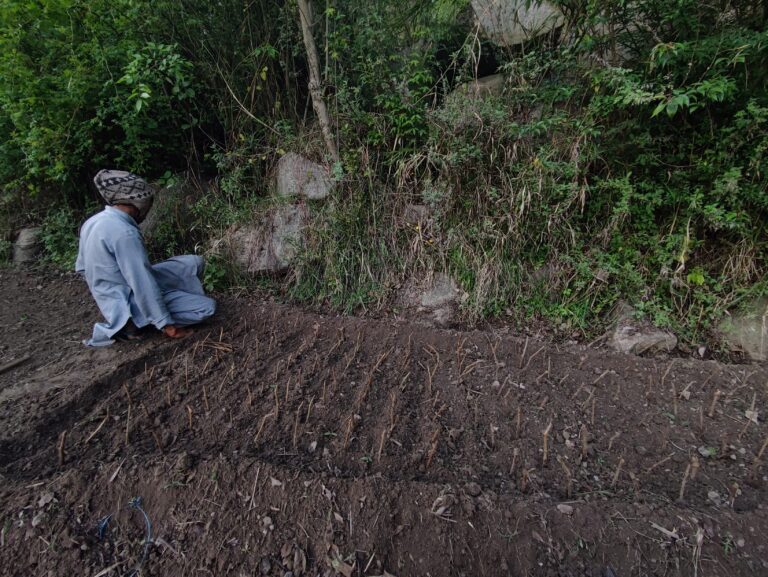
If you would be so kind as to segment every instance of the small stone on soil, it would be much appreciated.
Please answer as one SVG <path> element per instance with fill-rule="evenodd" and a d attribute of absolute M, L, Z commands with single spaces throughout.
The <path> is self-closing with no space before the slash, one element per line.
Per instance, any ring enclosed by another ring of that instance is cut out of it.
<path fill-rule="evenodd" d="M 259 569 L 262 574 L 267 575 L 271 570 L 272 565 L 270 559 L 267 557 L 263 557 L 260 561 L 259 565 Z"/>
<path fill-rule="evenodd" d="M 565 504 L 559 504 L 558 503 L 557 508 L 559 512 L 565 515 L 569 515 L 573 514 L 574 509 L 572 506 Z"/>

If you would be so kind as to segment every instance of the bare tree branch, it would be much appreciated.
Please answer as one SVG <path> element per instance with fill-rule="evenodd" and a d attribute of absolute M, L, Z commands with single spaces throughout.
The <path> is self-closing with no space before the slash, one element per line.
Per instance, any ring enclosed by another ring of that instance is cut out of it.
<path fill-rule="evenodd" d="M 312 13 L 310 0 L 298 0 L 300 20 L 308 62 L 310 77 L 309 88 L 315 112 L 318 118 L 327 149 L 334 162 L 340 161 L 338 153 L 331 129 L 330 119 L 323 96 L 320 74 L 319 60 L 316 46 L 312 31 Z"/>

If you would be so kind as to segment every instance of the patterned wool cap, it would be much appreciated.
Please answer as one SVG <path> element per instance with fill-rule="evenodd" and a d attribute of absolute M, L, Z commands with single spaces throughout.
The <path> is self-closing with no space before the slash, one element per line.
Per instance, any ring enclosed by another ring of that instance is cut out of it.
<path fill-rule="evenodd" d="M 155 191 L 144 179 L 132 173 L 118 170 L 101 170 L 94 178 L 95 185 L 100 194 L 108 205 L 123 204 L 133 205 L 140 210 L 147 209 L 152 201 Z"/>

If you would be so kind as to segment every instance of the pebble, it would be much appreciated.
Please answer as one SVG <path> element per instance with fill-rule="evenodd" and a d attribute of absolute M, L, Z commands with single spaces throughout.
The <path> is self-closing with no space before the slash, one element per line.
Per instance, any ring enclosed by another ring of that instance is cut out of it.
<path fill-rule="evenodd" d="M 262 574 L 267 575 L 271 571 L 272 565 L 270 559 L 267 557 L 262 557 L 259 563 L 259 569 Z"/>
<path fill-rule="evenodd" d="M 565 515 L 572 515 L 574 510 L 574 509 L 571 505 L 563 504 L 559 504 L 558 503 L 557 508 L 559 512 Z"/>
<path fill-rule="evenodd" d="M 476 497 L 480 495 L 482 491 L 480 485 L 474 482 L 471 482 L 466 485 L 466 490 L 469 495 L 473 497 Z"/>
<path fill-rule="evenodd" d="M 716 451 L 712 448 L 705 446 L 699 446 L 697 450 L 698 450 L 699 454 L 704 457 L 707 458 L 714 456 L 715 452 Z"/>

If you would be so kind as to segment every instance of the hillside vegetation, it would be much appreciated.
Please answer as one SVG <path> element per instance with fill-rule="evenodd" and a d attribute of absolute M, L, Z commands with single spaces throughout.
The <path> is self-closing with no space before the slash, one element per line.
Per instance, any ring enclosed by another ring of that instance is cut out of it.
<path fill-rule="evenodd" d="M 78 223 L 97 201 L 89 179 L 103 166 L 118 167 L 143 174 L 162 185 L 184 178 L 201 189 L 187 225 L 168 219 L 156 256 L 203 246 L 232 223 L 256 218 L 271 202 L 272 171 L 281 155 L 292 150 L 325 164 L 338 184 L 331 202 L 312 207 L 315 222 L 289 275 L 264 284 L 292 299 L 326 303 L 347 311 L 384 305 L 407 279 L 428 271 L 446 271 L 467 293 L 461 308 L 466 321 L 502 317 L 519 324 L 542 319 L 567 335 L 596 336 L 620 299 L 659 326 L 670 326 L 689 344 L 706 340 L 721 315 L 766 292 L 768 133 L 768 11 L 762 1 L 557 0 L 565 23 L 551 32 L 515 46 L 494 45 L 474 23 L 468 0 L 328 0 L 314 3 L 313 30 L 320 57 L 320 74 L 339 160 L 330 157 L 312 108 L 307 60 L 296 2 L 171 0 L 6 0 L 0 14 L 0 224 L 4 248 L 21 225 L 43 223 L 48 259 L 69 266 Z M 453 91 L 462 84 L 493 73 L 504 74 L 504 91 L 476 100 Z M 208 286 L 220 289 L 237 280 L 228 263 L 218 258 L 209 267 Z M 423 224 L 411 225 L 402 216 L 408 204 L 426 205 L 431 216 Z"/>

